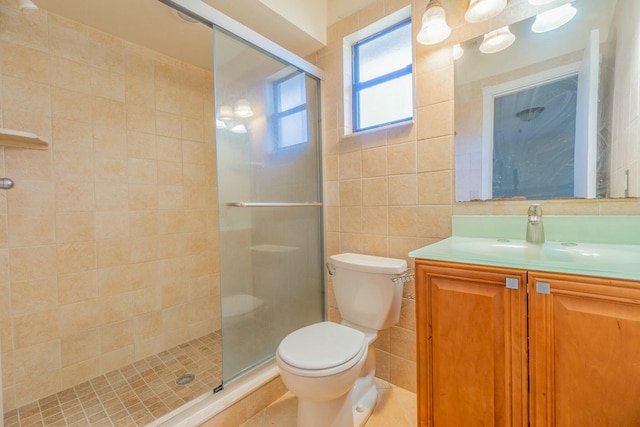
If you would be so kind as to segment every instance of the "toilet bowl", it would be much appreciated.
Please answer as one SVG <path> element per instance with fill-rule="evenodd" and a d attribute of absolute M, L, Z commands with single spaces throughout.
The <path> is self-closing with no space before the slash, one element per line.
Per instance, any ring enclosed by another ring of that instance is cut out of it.
<path fill-rule="evenodd" d="M 328 322 L 321 322 L 300 329 L 287 336 L 278 347 L 276 359 L 283 382 L 290 392 L 298 397 L 298 427 L 331 427 L 353 426 L 350 393 L 354 383 L 359 376 L 365 363 L 368 350 L 368 343 L 364 333 L 336 323 Z"/>
<path fill-rule="evenodd" d="M 374 343 L 379 331 L 398 322 L 402 295 L 402 281 L 391 280 L 406 272 L 406 261 L 395 259 L 356 254 L 342 254 L 330 257 L 329 271 L 333 278 L 333 285 L 340 312 L 343 317 L 342 324 L 325 321 L 307 326 L 291 333 L 282 340 L 276 353 L 276 360 L 283 382 L 290 392 L 298 397 L 297 427 L 360 427 L 365 423 L 375 406 L 377 399 L 377 392 L 374 382 L 376 364 Z"/>

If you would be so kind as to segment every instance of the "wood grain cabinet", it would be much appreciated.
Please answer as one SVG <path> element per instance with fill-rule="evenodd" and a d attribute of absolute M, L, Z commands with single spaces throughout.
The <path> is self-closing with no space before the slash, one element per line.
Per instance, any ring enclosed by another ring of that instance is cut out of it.
<path fill-rule="evenodd" d="M 416 260 L 416 288 L 418 375 L 418 418 L 420 426 L 640 426 L 640 282 L 613 280 L 436 261 Z"/>

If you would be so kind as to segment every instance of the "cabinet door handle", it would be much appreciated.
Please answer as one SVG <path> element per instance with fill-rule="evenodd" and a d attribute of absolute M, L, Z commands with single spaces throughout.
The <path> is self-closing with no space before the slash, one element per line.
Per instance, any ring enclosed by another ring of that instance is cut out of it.
<path fill-rule="evenodd" d="M 506 277 L 506 288 L 511 289 L 519 289 L 519 279 L 517 278 Z"/>
<path fill-rule="evenodd" d="M 537 293 L 546 294 L 550 294 L 550 283 L 546 282 L 542 282 L 536 281 L 536 291 Z"/>

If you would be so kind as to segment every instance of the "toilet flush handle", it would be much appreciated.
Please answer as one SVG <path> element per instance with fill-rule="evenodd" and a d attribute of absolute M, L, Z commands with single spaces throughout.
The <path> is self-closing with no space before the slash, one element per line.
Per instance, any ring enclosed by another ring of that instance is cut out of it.
<path fill-rule="evenodd" d="M 415 275 L 413 269 L 408 269 L 400 276 L 399 276 L 391 278 L 391 279 L 394 283 L 395 284 L 403 284 L 414 279 Z"/>
<path fill-rule="evenodd" d="M 334 275 L 336 270 L 335 269 L 335 268 L 331 263 L 327 261 L 326 264 L 326 265 L 329 275 Z"/>

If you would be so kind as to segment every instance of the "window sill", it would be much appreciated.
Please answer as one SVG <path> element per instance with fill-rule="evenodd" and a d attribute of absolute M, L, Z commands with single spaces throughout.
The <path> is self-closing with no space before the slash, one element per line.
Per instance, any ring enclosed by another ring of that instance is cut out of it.
<path fill-rule="evenodd" d="M 406 121 L 387 125 L 362 131 L 347 133 L 343 134 L 341 139 L 344 140 L 377 133 L 390 130 L 395 129 L 406 127 L 410 127 L 414 125 L 414 119 Z"/>

